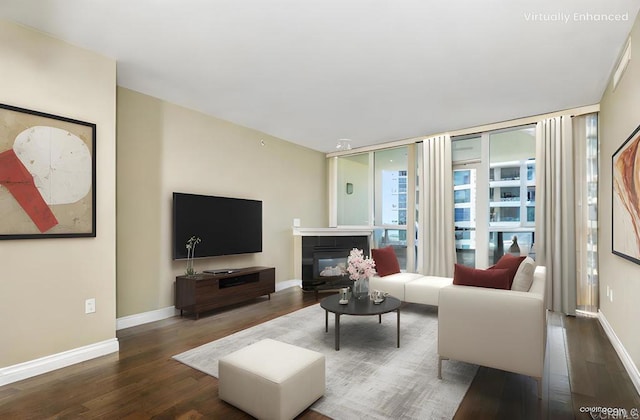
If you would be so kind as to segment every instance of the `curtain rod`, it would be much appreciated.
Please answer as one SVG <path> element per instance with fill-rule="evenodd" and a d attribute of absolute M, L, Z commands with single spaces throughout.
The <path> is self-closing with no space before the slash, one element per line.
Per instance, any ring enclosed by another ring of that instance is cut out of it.
<path fill-rule="evenodd" d="M 543 114 L 499 122 L 478 126 L 421 136 L 378 144 L 376 145 L 354 148 L 348 151 L 341 151 L 331 152 L 326 154 L 326 158 L 352 155 L 357 154 L 403 146 L 422 142 L 424 139 L 441 135 L 448 134 L 452 137 L 473 134 L 536 123 L 544 119 L 568 115 L 573 117 L 598 112 L 600 111 L 600 103 L 574 108 Z"/>

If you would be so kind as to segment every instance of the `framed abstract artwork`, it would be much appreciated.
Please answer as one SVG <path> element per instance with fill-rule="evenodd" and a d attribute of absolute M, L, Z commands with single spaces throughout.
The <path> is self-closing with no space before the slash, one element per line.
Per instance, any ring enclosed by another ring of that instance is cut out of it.
<path fill-rule="evenodd" d="M 617 255 L 640 265 L 640 126 L 638 126 L 612 156 L 612 252 Z"/>
<path fill-rule="evenodd" d="M 0 104 L 0 239 L 30 239 L 76 237 L 96 237 L 96 125 L 94 124 L 8 105 Z"/>

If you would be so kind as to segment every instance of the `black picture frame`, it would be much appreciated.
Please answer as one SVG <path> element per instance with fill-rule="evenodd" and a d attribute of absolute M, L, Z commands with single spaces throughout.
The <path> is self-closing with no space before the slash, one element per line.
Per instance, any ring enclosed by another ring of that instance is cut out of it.
<path fill-rule="evenodd" d="M 96 237 L 96 124 L 38 111 L 0 103 L 0 240 Z"/>
<path fill-rule="evenodd" d="M 640 156 L 640 124 L 612 155 L 612 253 L 640 265 L 640 184 L 636 181 L 640 179 L 640 165 L 636 166 L 636 156 Z"/>

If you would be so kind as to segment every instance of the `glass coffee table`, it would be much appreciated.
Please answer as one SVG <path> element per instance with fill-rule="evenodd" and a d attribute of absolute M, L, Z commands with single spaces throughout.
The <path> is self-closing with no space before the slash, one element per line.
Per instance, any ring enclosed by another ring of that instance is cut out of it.
<path fill-rule="evenodd" d="M 320 302 L 320 306 L 325 310 L 325 332 L 328 332 L 328 313 L 331 312 L 335 314 L 335 350 L 340 350 L 340 319 L 341 315 L 369 316 L 374 315 L 378 315 L 380 324 L 382 314 L 396 311 L 397 315 L 397 347 L 400 348 L 400 312 L 401 300 L 387 295 L 384 301 L 379 304 L 374 304 L 368 297 L 361 300 L 352 297 L 347 304 L 339 304 L 340 296 L 341 295 L 337 294 L 326 297 Z"/>

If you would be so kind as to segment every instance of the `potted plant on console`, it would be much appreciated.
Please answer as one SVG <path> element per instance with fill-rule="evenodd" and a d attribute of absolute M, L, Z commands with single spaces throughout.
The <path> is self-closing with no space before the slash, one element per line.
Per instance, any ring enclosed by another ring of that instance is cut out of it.
<path fill-rule="evenodd" d="M 364 256 L 362 250 L 353 247 L 348 258 L 348 266 L 347 270 L 349 274 L 350 279 L 355 280 L 352 289 L 353 296 L 360 300 L 368 297 L 369 289 L 369 277 L 375 275 L 375 263 L 373 259 Z"/>

